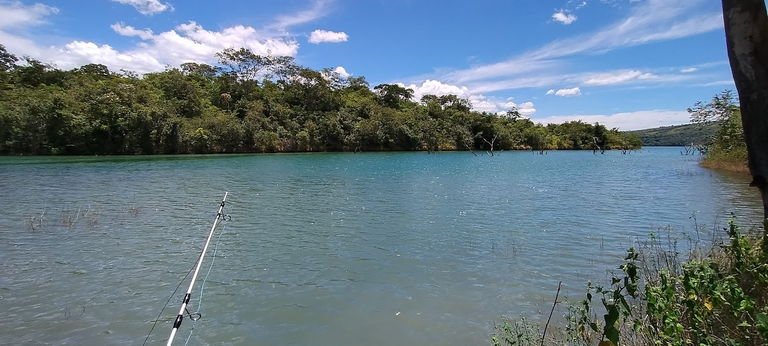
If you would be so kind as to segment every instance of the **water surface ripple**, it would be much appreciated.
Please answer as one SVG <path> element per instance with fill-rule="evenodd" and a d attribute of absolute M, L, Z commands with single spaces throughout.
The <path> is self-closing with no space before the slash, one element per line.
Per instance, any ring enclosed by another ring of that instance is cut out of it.
<path fill-rule="evenodd" d="M 166 299 L 195 262 L 224 191 L 231 192 L 227 211 L 233 220 L 222 225 L 215 264 L 205 287 L 201 320 L 196 323 L 190 345 L 487 345 L 490 326 L 503 315 L 535 314 L 548 309 L 559 281 L 564 281 L 565 292 L 578 299 L 587 280 L 600 280 L 620 263 L 623 250 L 660 228 L 673 227 L 676 235 L 706 238 L 734 212 L 745 225 L 759 216 L 759 199 L 745 177 L 717 173 L 700 168 L 695 157 L 681 155 L 675 148 L 652 148 L 632 153 L 550 152 L 542 157 L 528 152 L 504 152 L 498 157 L 475 157 L 467 153 L 402 153 L 125 157 L 8 157 L 0 158 L 0 331 L 0 345 L 140 345 Z M 168 335 L 181 295 L 173 299 L 149 341 L 159 345 Z M 176 341 L 182 345 L 194 323 L 186 319 Z M 693 233 L 694 219 L 705 231 Z M 191 311 L 200 304 L 196 290 Z"/>

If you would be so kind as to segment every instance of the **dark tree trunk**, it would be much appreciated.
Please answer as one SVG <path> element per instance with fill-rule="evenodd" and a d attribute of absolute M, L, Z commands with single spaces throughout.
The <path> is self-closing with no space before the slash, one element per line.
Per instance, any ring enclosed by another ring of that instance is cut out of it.
<path fill-rule="evenodd" d="M 753 178 L 751 185 L 756 187 L 760 190 L 764 209 L 764 217 L 768 217 L 768 199 L 766 195 L 768 172 L 768 17 L 764 0 L 722 0 L 724 22 L 728 55 L 735 83 L 739 96 L 742 120 L 747 147 L 750 172 Z"/>

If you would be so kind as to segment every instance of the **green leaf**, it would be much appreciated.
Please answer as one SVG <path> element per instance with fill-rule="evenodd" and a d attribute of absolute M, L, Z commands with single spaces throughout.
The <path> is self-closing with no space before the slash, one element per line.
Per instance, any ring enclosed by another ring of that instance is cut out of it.
<path fill-rule="evenodd" d="M 758 326 L 761 326 L 768 327 L 768 316 L 764 313 L 758 313 L 756 317 L 758 321 Z"/>
<path fill-rule="evenodd" d="M 605 331 L 605 337 L 615 345 L 618 345 L 619 335 L 619 331 L 615 327 Z"/>
<path fill-rule="evenodd" d="M 628 303 L 624 297 L 622 295 L 619 300 L 624 308 L 626 313 L 629 314 L 631 313 L 631 309 Z"/>
<path fill-rule="evenodd" d="M 605 324 L 603 334 L 612 342 L 616 345 L 618 344 L 618 340 L 619 334 L 618 330 L 616 326 L 619 316 L 619 311 L 616 305 L 606 305 L 608 313 L 604 315 Z"/>

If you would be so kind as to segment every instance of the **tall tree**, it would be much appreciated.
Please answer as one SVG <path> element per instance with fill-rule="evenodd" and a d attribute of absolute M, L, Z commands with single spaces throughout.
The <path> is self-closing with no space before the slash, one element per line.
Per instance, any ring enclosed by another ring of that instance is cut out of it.
<path fill-rule="evenodd" d="M 243 48 L 236 50 L 233 48 L 228 48 L 220 52 L 215 54 L 219 60 L 220 64 L 224 65 L 226 72 L 231 74 L 242 80 L 257 80 L 269 72 L 270 62 L 268 58 L 255 54 L 247 48 Z"/>
<path fill-rule="evenodd" d="M 0 44 L 0 72 L 6 72 L 10 70 L 15 66 L 18 59 L 14 54 L 8 53 L 4 45 Z"/>
<path fill-rule="evenodd" d="M 400 109 L 403 103 L 410 100 L 413 97 L 414 93 L 413 89 L 408 88 L 395 84 L 380 84 L 374 87 L 374 91 L 379 95 L 382 105 L 388 107 L 396 109 Z"/>
<path fill-rule="evenodd" d="M 14 55 L 7 52 L 4 45 L 0 44 L 0 93 L 7 88 L 7 84 L 10 78 L 9 73 L 12 69 L 16 67 L 16 63 L 19 59 Z"/>
<path fill-rule="evenodd" d="M 213 66 L 206 64 L 200 64 L 192 62 L 181 63 L 180 67 L 184 74 L 197 74 L 211 79 L 218 75 L 221 69 L 221 68 Z"/>
<path fill-rule="evenodd" d="M 739 95 L 745 139 L 747 145 L 749 168 L 754 181 L 749 185 L 758 187 L 761 194 L 764 210 L 764 217 L 768 218 L 768 196 L 766 195 L 768 171 L 768 16 L 764 0 L 722 0 L 723 14 L 728 55 L 735 84 Z"/>

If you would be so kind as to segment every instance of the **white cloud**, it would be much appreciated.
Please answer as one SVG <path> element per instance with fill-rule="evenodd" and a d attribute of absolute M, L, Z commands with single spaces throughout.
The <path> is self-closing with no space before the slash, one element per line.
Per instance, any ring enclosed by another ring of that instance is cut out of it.
<path fill-rule="evenodd" d="M 577 6 L 576 7 L 577 10 L 582 8 L 586 6 L 587 6 L 587 2 L 585 1 L 582 2 L 582 3 Z"/>
<path fill-rule="evenodd" d="M 622 47 L 636 46 L 653 42 L 682 38 L 715 30 L 722 28 L 722 14 L 718 12 L 693 16 L 688 15 L 691 8 L 704 0 L 649 0 L 635 7 L 630 16 L 598 31 L 551 42 L 539 49 L 522 56 L 523 58 L 548 59 L 561 57 L 585 52 L 594 53 L 602 53 Z"/>
<path fill-rule="evenodd" d="M 730 80 L 723 80 L 711 82 L 699 85 L 702 86 L 730 86 L 730 88 L 733 88 L 734 86 L 734 82 L 731 78 Z"/>
<path fill-rule="evenodd" d="M 348 35 L 343 32 L 337 32 L 322 30 L 314 30 L 311 34 L 308 41 L 311 43 L 318 44 L 324 42 L 336 43 L 341 42 L 346 42 L 348 39 Z"/>
<path fill-rule="evenodd" d="M 430 94 L 440 96 L 452 94 L 462 98 L 469 98 L 470 93 L 467 87 L 463 86 L 460 87 L 455 85 L 445 84 L 436 80 L 426 80 L 421 85 L 411 84 L 407 86 L 401 83 L 397 83 L 404 87 L 414 90 L 414 99 L 418 101 L 422 96 Z"/>
<path fill-rule="evenodd" d="M 635 130 L 665 126 L 685 124 L 689 122 L 689 115 L 687 111 L 651 110 L 633 112 L 619 113 L 608 115 L 575 115 L 555 116 L 539 119 L 533 119 L 537 122 L 541 122 L 545 124 L 554 123 L 558 124 L 570 121 L 576 121 L 580 120 L 587 123 L 599 122 L 609 128 L 619 127 L 622 130 Z"/>
<path fill-rule="evenodd" d="M 689 67 L 691 68 L 686 68 L 681 70 L 680 72 L 683 73 L 692 73 L 698 71 L 699 69 L 695 67 Z"/>
<path fill-rule="evenodd" d="M 477 66 L 469 69 L 449 72 L 444 77 L 445 80 L 458 83 L 464 83 L 481 80 L 493 79 L 524 74 L 530 74 L 539 71 L 545 71 L 554 69 L 560 65 L 558 61 L 543 59 L 531 59 L 519 58 L 493 64 Z"/>
<path fill-rule="evenodd" d="M 137 36 L 145 41 L 126 51 L 119 51 L 108 45 L 99 45 L 93 42 L 75 41 L 59 48 L 53 48 L 49 55 L 53 57 L 56 65 L 63 68 L 73 68 L 89 63 L 101 63 L 113 69 L 125 69 L 142 73 L 160 71 L 167 65 L 176 66 L 185 62 L 216 63 L 215 53 L 230 47 L 244 47 L 259 55 L 276 55 L 295 56 L 299 46 L 295 40 L 286 38 L 262 37 L 254 28 L 238 25 L 218 31 L 207 30 L 195 22 L 188 22 L 166 32 L 154 34 L 149 29 L 139 30 L 121 23 L 112 24 L 112 29 L 123 36 Z"/>
<path fill-rule="evenodd" d="M 311 8 L 292 14 L 278 16 L 276 22 L 270 27 L 281 29 L 285 29 L 289 27 L 306 23 L 313 21 L 324 16 L 328 13 L 327 4 L 327 0 L 315 0 Z"/>
<path fill-rule="evenodd" d="M 74 41 L 53 52 L 54 54 L 58 53 L 55 62 L 58 67 L 71 68 L 78 67 L 90 63 L 94 63 L 103 64 L 114 70 L 124 69 L 143 73 L 163 70 L 165 64 L 147 51 L 140 51 L 120 52 L 108 45 L 103 45 L 99 46 L 92 42 Z"/>
<path fill-rule="evenodd" d="M 7 33 L 0 30 L 0 43 L 4 45 L 7 51 L 18 56 L 23 56 L 27 55 L 33 57 L 39 57 L 41 51 L 39 47 L 37 46 L 35 41 L 22 37 L 16 35 L 12 35 Z"/>
<path fill-rule="evenodd" d="M 698 70 L 710 69 L 716 67 L 725 66 L 729 66 L 729 63 L 727 59 L 726 60 L 716 61 L 705 63 L 698 64 L 693 66 L 691 66 L 691 68 L 695 68 Z"/>
<path fill-rule="evenodd" d="M 568 13 L 563 12 L 565 11 L 560 11 L 558 12 L 557 12 L 552 15 L 552 19 L 565 25 L 568 25 L 572 23 L 578 19 L 575 15 Z"/>
<path fill-rule="evenodd" d="M 49 15 L 58 13 L 60 11 L 56 8 L 38 3 L 30 6 L 24 6 L 21 2 L 7 3 L 0 2 L 0 29 L 13 28 L 24 28 L 31 26 L 39 25 L 45 22 L 43 19 Z"/>
<path fill-rule="evenodd" d="M 351 74 L 347 72 L 345 68 L 341 66 L 339 66 L 333 71 L 343 78 L 348 78 L 352 75 Z"/>
<path fill-rule="evenodd" d="M 216 31 L 207 30 L 193 21 L 179 25 L 174 29 L 156 34 L 150 29 L 140 30 L 121 22 L 113 24 L 111 28 L 120 35 L 139 37 L 143 41 L 132 48 L 119 50 L 110 45 L 78 40 L 57 46 L 41 46 L 31 39 L 26 38 L 23 29 L 44 23 L 47 16 L 57 13 L 59 9 L 39 4 L 25 6 L 19 3 L 5 3 L 0 0 L 0 40 L 9 52 L 19 55 L 29 55 L 45 62 L 49 62 L 63 69 L 75 68 L 89 63 L 101 63 L 113 69 L 125 69 L 141 73 L 161 71 L 168 65 L 176 66 L 182 63 L 192 61 L 204 63 L 216 63 L 215 53 L 230 47 L 244 47 L 260 55 L 280 55 L 295 56 L 300 45 L 291 37 L 271 37 L 260 34 L 252 27 L 239 25 Z M 144 3 L 139 1 L 125 3 L 134 4 Z M 15 31 L 10 33 L 7 28 Z"/>
<path fill-rule="evenodd" d="M 473 110 L 480 112 L 494 113 L 498 115 L 506 115 L 506 112 L 515 107 L 521 115 L 528 117 L 536 112 L 535 105 L 531 102 L 525 102 L 518 104 L 511 101 L 500 101 L 480 95 L 471 95 L 469 99 L 472 106 Z"/>
<path fill-rule="evenodd" d="M 12 2 L 0 1 L 0 41 L 5 47 L 7 51 L 18 56 L 27 55 L 34 57 L 39 57 L 42 50 L 37 44 L 36 40 L 29 34 L 28 30 L 33 27 L 42 25 L 47 23 L 46 18 L 59 12 L 57 8 L 41 4 L 37 4 L 26 6 L 20 2 Z"/>
<path fill-rule="evenodd" d="M 152 15 L 163 12 L 167 10 L 173 10 L 172 4 L 168 3 L 162 3 L 157 0 L 112 0 L 112 1 L 132 6 L 140 13 L 146 15 Z"/>
<path fill-rule="evenodd" d="M 148 28 L 139 29 L 121 22 L 111 25 L 111 29 L 123 36 L 140 38 L 141 42 L 130 48 L 119 49 L 112 45 L 84 40 L 77 40 L 55 45 L 43 45 L 26 30 L 32 27 L 46 23 L 47 17 L 58 12 L 56 8 L 39 4 L 27 6 L 17 2 L 10 3 L 0 0 L 0 40 L 9 52 L 20 56 L 27 55 L 63 69 L 71 69 L 90 63 L 106 64 L 111 70 L 124 69 L 142 73 L 161 71 L 167 66 L 176 66 L 185 62 L 192 62 L 216 64 L 215 53 L 231 47 L 244 47 L 259 55 L 288 56 L 296 56 L 300 44 L 286 32 L 265 34 L 267 27 L 261 33 L 249 26 L 238 25 L 215 31 L 206 29 L 194 21 L 179 25 L 170 30 L 157 33 Z M 291 17 L 281 16 L 282 24 L 301 23 L 316 18 L 325 6 L 325 1 L 314 1 L 314 8 Z M 131 4 L 144 4 L 152 8 L 154 2 L 125 2 Z"/>
<path fill-rule="evenodd" d="M 560 89 L 556 91 L 551 89 L 552 90 L 547 91 L 547 95 L 554 95 L 563 97 L 580 96 L 581 96 L 581 91 L 579 87 L 573 87 L 575 88 L 564 89 Z"/>
<path fill-rule="evenodd" d="M 135 36 L 139 37 L 144 40 L 148 40 L 154 37 L 151 29 L 139 30 L 131 26 L 128 26 L 121 22 L 122 23 L 116 23 L 110 26 L 115 32 L 123 36 Z"/>
<path fill-rule="evenodd" d="M 538 76 L 529 76 L 497 81 L 491 81 L 474 83 L 470 84 L 473 91 L 481 93 L 494 92 L 494 91 L 525 88 L 534 88 L 545 87 L 556 84 L 569 84 L 579 81 L 572 75 L 548 75 L 542 72 L 542 75 Z"/>
<path fill-rule="evenodd" d="M 632 70 L 617 70 L 613 71 L 572 73 L 547 73 L 543 71 L 536 75 L 505 79 L 465 83 L 473 92 L 482 93 L 486 93 L 504 90 L 527 88 L 545 88 L 554 85 L 572 84 L 579 85 L 607 85 L 627 83 L 637 83 L 654 84 L 680 82 L 688 81 L 696 77 L 692 75 L 680 74 L 673 74 L 659 75 L 649 72 L 643 72 Z M 552 95 L 557 91 L 553 89 L 547 95 Z"/>
<path fill-rule="evenodd" d="M 624 83 L 635 80 L 643 80 L 658 79 L 659 76 L 649 73 L 643 73 L 639 71 L 632 70 L 628 71 L 623 71 L 603 73 L 595 74 L 587 78 L 583 83 L 586 85 L 608 85 Z"/>
<path fill-rule="evenodd" d="M 333 81 L 336 79 L 345 79 L 351 77 L 351 74 L 347 72 L 345 68 L 341 66 L 339 66 L 334 69 L 324 69 L 320 72 L 327 81 Z M 296 76 L 295 79 L 301 81 L 299 82 L 305 83 L 309 81 L 304 78 Z"/>
<path fill-rule="evenodd" d="M 528 117 L 536 112 L 535 105 L 531 102 L 525 102 L 518 105 L 517 108 L 520 114 Z"/>
<path fill-rule="evenodd" d="M 483 95 L 478 94 L 476 95 L 470 95 L 468 98 L 473 110 L 478 112 L 499 113 L 504 113 L 511 108 L 507 103 L 500 103 L 493 100 L 489 99 Z M 514 103 L 511 104 L 514 105 Z"/>
<path fill-rule="evenodd" d="M 525 102 L 518 105 L 508 100 L 501 100 L 491 97 L 487 97 L 479 93 L 470 90 L 465 86 L 458 86 L 441 82 L 437 80 L 427 80 L 419 85 L 415 84 L 405 85 L 402 83 L 396 83 L 400 86 L 414 90 L 414 100 L 419 101 L 425 95 L 429 94 L 438 96 L 449 95 L 455 95 L 470 101 L 473 110 L 480 112 L 497 113 L 495 114 L 503 113 L 515 106 L 522 115 L 530 115 L 536 112 L 533 102 Z"/>
<path fill-rule="evenodd" d="M 512 109 L 516 109 L 524 118 L 528 118 L 536 112 L 535 105 L 531 102 L 524 102 L 519 105 L 513 102 L 508 102 L 497 105 L 502 110 L 495 112 L 499 116 L 506 116 L 508 111 Z"/>
<path fill-rule="evenodd" d="M 461 83 L 478 92 L 486 92 L 531 87 L 540 87 L 571 82 L 580 83 L 593 78 L 594 85 L 601 85 L 599 75 L 581 80 L 577 73 L 562 71 L 572 65 L 567 64 L 565 58 L 573 55 L 601 54 L 621 48 L 642 45 L 654 42 L 673 40 L 721 29 L 723 24 L 721 12 L 706 11 L 702 12 L 697 8 L 706 0 L 647 0 L 633 5 L 630 15 L 598 30 L 553 41 L 536 49 L 497 63 L 476 66 L 466 69 L 443 72 L 430 76 L 450 83 Z M 665 79 L 650 79 L 651 75 L 645 75 L 643 80 L 661 82 Z M 640 76 L 636 76 L 633 80 L 640 80 Z"/>

